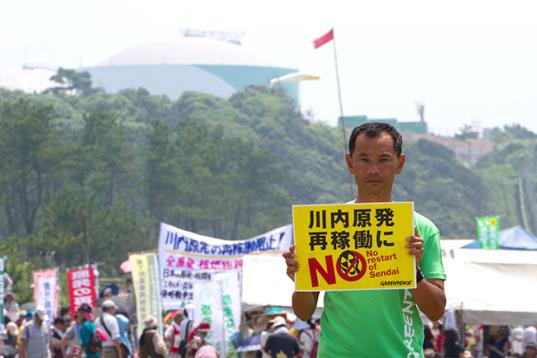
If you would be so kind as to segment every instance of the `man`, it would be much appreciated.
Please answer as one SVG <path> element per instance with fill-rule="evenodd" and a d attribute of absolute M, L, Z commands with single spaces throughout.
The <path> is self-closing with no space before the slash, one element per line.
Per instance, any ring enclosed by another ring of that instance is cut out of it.
<path fill-rule="evenodd" d="M 97 321 L 97 326 L 102 328 L 106 332 L 107 338 L 103 343 L 102 358 L 123 358 L 121 346 L 119 325 L 115 315 L 117 307 L 112 300 L 104 300 L 101 307 L 103 313 Z"/>
<path fill-rule="evenodd" d="M 414 235 L 408 238 L 408 254 L 415 256 L 417 271 L 417 288 L 409 290 L 328 291 L 324 300 L 324 309 L 321 321 L 321 333 L 318 351 L 319 357 L 423 357 L 423 325 L 419 315 L 418 308 L 433 322 L 443 316 L 446 301 L 443 282 L 446 278 L 442 264 L 438 229 L 431 221 L 415 212 L 415 226 Z M 358 197 L 353 203 L 391 202 L 394 179 L 403 169 L 406 157 L 402 152 L 402 137 L 391 125 L 380 123 L 366 123 L 354 129 L 349 139 L 349 153 L 345 157 L 349 172 L 353 175 L 358 188 Z M 293 308 L 297 316 L 303 320 L 309 319 L 316 309 L 319 292 L 294 292 L 292 299 Z M 283 256 L 286 260 L 288 274 L 292 279 L 298 268 L 295 255 L 295 249 L 293 245 Z"/>
<path fill-rule="evenodd" d="M 32 322 L 27 324 L 24 326 L 21 338 L 21 343 L 19 347 L 19 358 L 51 358 L 50 343 L 50 331 L 47 322 L 47 318 L 45 308 L 40 307 L 35 310 Z"/>
<path fill-rule="evenodd" d="M 536 343 L 537 343 L 537 327 L 532 325 L 528 325 L 530 326 L 525 327 L 523 332 L 522 339 L 522 350 L 525 351 L 527 344 L 531 342 Z"/>
<path fill-rule="evenodd" d="M 62 348 L 62 341 L 64 337 L 67 326 L 64 319 L 62 317 L 58 317 L 54 319 L 51 335 L 51 340 L 52 358 L 64 358 L 64 352 Z"/>
<path fill-rule="evenodd" d="M 113 296 L 113 292 L 111 288 L 109 287 L 108 287 L 104 289 L 103 294 L 103 298 L 108 299 L 109 299 Z"/>
<path fill-rule="evenodd" d="M 285 318 L 281 316 L 277 316 L 270 321 L 272 333 L 269 336 L 263 348 L 262 346 L 263 351 L 265 352 L 273 358 L 282 357 L 292 358 L 298 356 L 300 351 L 297 340 L 289 332 Z"/>
<path fill-rule="evenodd" d="M 298 339 L 300 348 L 302 352 L 301 358 L 315 358 L 317 354 L 319 335 L 316 325 L 313 319 L 311 319 L 306 322 L 297 319 L 297 322 L 295 322 L 295 327 L 299 332 Z"/>
<path fill-rule="evenodd" d="M 526 358 L 537 358 L 537 344 L 531 341 L 526 344 L 525 349 L 524 355 L 521 357 Z"/>
<path fill-rule="evenodd" d="M 84 311 L 92 312 L 91 307 L 87 304 L 83 304 L 75 311 L 75 320 L 67 330 L 62 340 L 62 349 L 64 357 L 69 358 L 76 358 L 80 357 L 82 352 L 81 348 L 81 344 L 80 331 L 84 322 Z"/>
<path fill-rule="evenodd" d="M 123 312 L 116 312 L 116 317 L 120 333 L 120 338 L 122 353 L 123 358 L 129 358 L 132 356 L 131 337 L 131 326 L 126 312 L 122 311 Z"/>
<path fill-rule="evenodd" d="M 82 318 L 82 324 L 79 331 L 79 335 L 82 352 L 78 352 L 82 357 L 91 358 L 101 358 L 102 344 L 103 337 L 106 337 L 106 334 L 102 328 L 97 326 L 94 322 L 93 309 L 89 304 L 83 303 L 78 308 Z"/>

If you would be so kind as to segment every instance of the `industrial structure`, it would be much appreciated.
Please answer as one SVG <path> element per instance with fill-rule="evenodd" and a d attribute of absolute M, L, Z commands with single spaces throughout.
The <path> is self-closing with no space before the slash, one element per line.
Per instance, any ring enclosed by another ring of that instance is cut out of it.
<path fill-rule="evenodd" d="M 95 86 L 101 87 L 110 93 L 129 88 L 144 88 L 154 95 L 164 95 L 176 100 L 183 92 L 190 91 L 212 94 L 219 97 L 226 98 L 250 85 L 268 85 L 271 79 L 298 71 L 292 68 L 272 66 L 271 59 L 241 46 L 237 34 L 197 31 L 184 31 L 182 35 L 170 40 L 144 44 L 126 49 L 112 56 L 99 65 L 81 69 L 90 73 Z M 287 83 L 281 85 L 289 97 L 298 103 L 299 91 L 297 83 Z"/>

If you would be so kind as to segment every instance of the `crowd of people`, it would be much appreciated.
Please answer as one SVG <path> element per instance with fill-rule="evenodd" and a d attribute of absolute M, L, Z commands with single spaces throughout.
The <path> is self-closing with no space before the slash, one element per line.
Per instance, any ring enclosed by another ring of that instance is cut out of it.
<path fill-rule="evenodd" d="M 444 329 L 442 322 L 436 322 L 433 326 L 425 325 L 424 340 L 423 346 L 424 352 L 424 357 L 429 358 L 443 357 L 448 358 L 462 358 L 477 357 L 500 358 L 537 358 L 537 327 L 533 325 L 509 327 L 508 326 L 468 325 L 462 330 L 464 335 L 461 339 L 458 330 L 452 329 Z"/>
<path fill-rule="evenodd" d="M 474 334 L 459 338 L 457 330 L 445 329 L 440 325 L 429 327 L 423 324 L 422 313 L 429 321 L 436 322 L 444 316 L 446 305 L 444 282 L 446 278 L 441 256 L 439 231 L 432 221 L 415 211 L 413 234 L 407 238 L 404 248 L 415 262 L 415 288 L 406 290 L 330 290 L 325 292 L 321 328 L 312 318 L 317 309 L 320 291 L 295 291 L 291 298 L 295 319 L 290 320 L 287 314 L 261 314 L 254 319 L 245 319 L 240 330 L 232 339 L 237 351 L 244 357 L 282 358 L 303 357 L 426 357 L 462 358 L 473 357 L 501 358 L 508 357 L 536 358 L 537 335 L 535 326 L 513 328 L 486 326 L 480 326 Z M 7 357 L 18 355 L 22 358 L 61 358 L 82 357 L 127 358 L 137 355 L 141 357 L 204 358 L 218 357 L 217 351 L 205 340 L 211 327 L 209 322 L 201 322 L 196 328 L 183 309 L 166 314 L 169 322 L 162 337 L 155 317 L 144 317 L 144 331 L 135 341 L 131 322 L 127 314 L 120 312 L 112 299 L 105 299 L 98 308 L 83 304 L 77 309 L 73 322 L 63 310 L 50 326 L 44 308 L 37 308 L 33 314 L 19 312 L 13 295 L 7 294 L 5 303 L 7 330 L 5 345 L 12 348 Z M 358 195 L 346 204 L 387 203 L 392 202 L 392 189 L 395 179 L 403 170 L 407 158 L 402 149 L 402 135 L 393 127 L 384 123 L 367 123 L 353 129 L 349 141 L 349 150 L 345 157 L 348 168 L 356 183 Z M 292 281 L 299 269 L 294 244 L 283 255 L 287 268 L 287 274 Z"/>
<path fill-rule="evenodd" d="M 143 319 L 143 330 L 140 336 L 136 337 L 136 321 L 119 308 L 112 299 L 105 299 L 97 308 L 83 302 L 77 309 L 73 318 L 68 308 L 62 308 L 57 317 L 50 319 L 44 307 L 38 307 L 33 311 L 20 310 L 13 293 L 7 293 L 4 300 L 4 319 L 6 330 L 0 342 L 0 357 L 11 358 L 129 358 L 133 357 L 148 358 L 218 358 L 218 352 L 205 339 L 211 327 L 208 322 L 202 322 L 195 327 L 192 320 L 188 319 L 187 311 L 181 309 L 168 312 L 164 318 L 168 317 L 162 334 L 156 317 L 148 316 Z"/>

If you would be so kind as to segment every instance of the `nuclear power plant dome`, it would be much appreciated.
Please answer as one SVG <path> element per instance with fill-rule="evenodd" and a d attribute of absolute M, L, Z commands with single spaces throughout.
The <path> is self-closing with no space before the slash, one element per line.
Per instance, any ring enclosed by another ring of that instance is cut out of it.
<path fill-rule="evenodd" d="M 126 49 L 114 55 L 102 62 L 102 66 L 111 65 L 137 65 L 160 64 L 192 64 L 225 65 L 264 66 L 271 66 L 271 59 L 267 56 L 256 53 L 247 49 L 243 46 L 216 39 L 195 37 L 185 37 L 181 36 L 176 39 L 143 44 Z"/>
<path fill-rule="evenodd" d="M 296 68 L 273 66 L 270 56 L 234 43 L 209 37 L 179 36 L 173 39 L 142 44 L 128 48 L 110 56 L 97 66 L 82 68 L 91 74 L 94 84 L 110 92 L 115 92 L 129 88 L 144 88 L 154 95 L 164 95 L 177 100 L 186 90 L 210 94 L 223 98 L 227 98 L 250 85 L 268 85 L 271 79 L 296 72 Z M 298 84 L 286 84 L 282 86 L 290 98 L 298 103 Z"/>

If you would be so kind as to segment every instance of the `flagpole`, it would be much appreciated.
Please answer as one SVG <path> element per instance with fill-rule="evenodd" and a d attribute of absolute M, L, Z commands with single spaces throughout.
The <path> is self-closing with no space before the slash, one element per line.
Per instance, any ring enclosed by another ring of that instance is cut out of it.
<path fill-rule="evenodd" d="M 339 75 L 337 55 L 336 47 L 335 32 L 332 39 L 333 43 L 334 62 L 335 64 L 335 70 L 337 86 L 338 98 L 340 114 L 340 117 L 338 122 L 338 126 L 340 126 L 342 135 L 344 151 L 345 154 L 347 151 L 347 139 L 345 127 L 343 121 L 344 116 L 342 99 L 340 81 Z M 349 182 L 351 195 L 355 195 L 354 190 L 353 182 L 351 177 L 349 175 Z"/>

